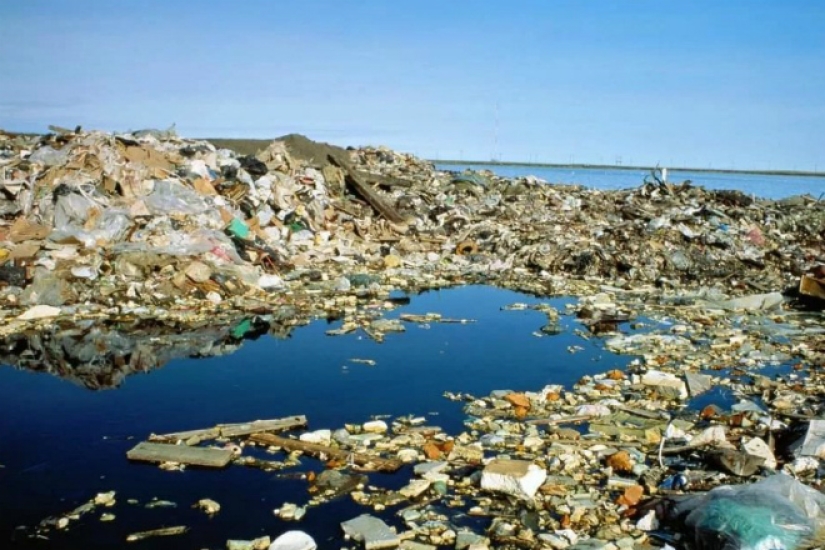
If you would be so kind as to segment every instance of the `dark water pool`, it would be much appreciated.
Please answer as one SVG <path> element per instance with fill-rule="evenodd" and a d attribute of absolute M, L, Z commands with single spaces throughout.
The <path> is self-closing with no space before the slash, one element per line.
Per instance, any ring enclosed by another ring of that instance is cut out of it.
<path fill-rule="evenodd" d="M 279 478 L 274 474 L 235 466 L 221 471 L 189 469 L 183 472 L 165 472 L 154 466 L 128 463 L 125 452 L 150 434 L 206 427 L 221 423 L 306 414 L 313 429 L 338 428 L 349 422 L 361 423 L 376 415 L 423 415 L 452 434 L 460 433 L 464 418 L 460 404 L 443 399 L 444 390 L 486 395 L 493 389 L 536 390 L 549 383 L 571 384 L 583 375 L 624 366 L 631 358 L 604 352 L 598 339 L 584 340 L 572 332 L 581 325 L 568 315 L 562 318 L 563 333 L 539 338 L 533 334 L 547 322 L 544 314 L 534 311 L 502 311 L 500 307 L 516 302 L 550 302 L 562 311 L 566 300 L 541 300 L 512 292 L 484 287 L 468 287 L 413 296 L 410 304 L 388 314 L 437 312 L 446 317 L 477 319 L 475 324 L 430 324 L 429 328 L 407 323 L 407 333 L 390 335 L 379 345 L 360 332 L 335 338 L 324 335 L 333 326 L 321 320 L 294 331 L 287 340 L 266 336 L 244 343 L 236 353 L 221 357 L 175 360 L 158 369 L 128 377 L 117 389 L 93 391 L 52 375 L 0 366 L 0 547 L 63 548 L 111 548 L 124 546 L 127 533 L 183 523 L 192 529 L 183 536 L 129 543 L 129 548 L 224 548 L 227 538 L 249 539 L 297 528 L 311 533 L 323 548 L 341 547 L 339 523 L 366 511 L 347 498 L 310 510 L 300 523 L 282 522 L 271 513 L 285 502 L 304 503 L 309 499 L 306 482 Z M 36 524 L 45 517 L 68 511 L 102 491 L 117 490 L 118 505 L 105 511 L 116 515 L 115 522 L 99 522 L 100 510 L 81 519 L 47 541 L 32 541 L 15 535 L 15 526 Z M 211 520 L 190 505 L 207 496 L 221 503 L 222 511 Z M 371 484 L 395 488 L 410 477 L 404 470 L 395 476 L 373 474 Z M 178 503 L 176 508 L 146 509 L 143 505 L 154 497 Z M 302 470 L 322 468 L 318 462 L 304 458 Z M 353 363 L 352 358 L 373 359 L 376 366 Z M 572 344 L 585 349 L 573 355 L 566 350 Z M 383 516 L 389 523 L 397 523 L 390 509 Z M 127 504 L 126 499 L 137 499 L 141 504 Z"/>

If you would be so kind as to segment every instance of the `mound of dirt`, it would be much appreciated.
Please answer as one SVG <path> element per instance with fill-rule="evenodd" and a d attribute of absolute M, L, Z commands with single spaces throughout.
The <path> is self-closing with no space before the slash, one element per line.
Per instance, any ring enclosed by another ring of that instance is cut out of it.
<path fill-rule="evenodd" d="M 274 139 L 278 141 L 284 142 L 289 153 L 292 158 L 303 161 L 310 164 L 316 168 L 321 169 L 330 164 L 329 157 L 333 157 L 339 166 L 350 166 L 349 154 L 346 149 L 326 143 L 318 142 L 311 140 L 305 136 L 300 134 L 291 134 Z"/>

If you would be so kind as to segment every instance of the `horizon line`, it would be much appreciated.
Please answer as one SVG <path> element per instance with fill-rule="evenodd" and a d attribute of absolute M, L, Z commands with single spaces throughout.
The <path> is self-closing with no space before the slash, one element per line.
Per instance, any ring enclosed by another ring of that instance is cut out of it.
<path fill-rule="evenodd" d="M 455 165 L 502 166 L 517 166 L 547 168 L 598 169 L 627 170 L 652 170 L 658 168 L 665 168 L 669 171 L 708 173 L 728 173 L 774 175 L 786 175 L 806 177 L 825 177 L 825 172 L 816 170 L 765 169 L 706 168 L 677 166 L 675 167 L 663 166 L 659 164 L 653 165 L 622 165 L 579 163 L 564 163 L 486 160 L 425 159 L 435 164 Z"/>

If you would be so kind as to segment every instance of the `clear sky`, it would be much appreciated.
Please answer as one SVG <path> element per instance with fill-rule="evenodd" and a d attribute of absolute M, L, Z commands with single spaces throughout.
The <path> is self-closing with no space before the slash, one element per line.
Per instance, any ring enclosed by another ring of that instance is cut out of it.
<path fill-rule="evenodd" d="M 191 137 L 272 137 L 293 132 L 343 145 L 383 144 L 430 158 L 496 159 L 533 161 L 681 165 L 705 167 L 825 169 L 825 2 L 809 0 L 620 0 L 356 0 L 202 1 L 178 0 L 5 0 L 0 3 L 0 127 L 20 131 L 45 131 L 48 124 L 115 130 L 176 126 L 179 133 Z"/>

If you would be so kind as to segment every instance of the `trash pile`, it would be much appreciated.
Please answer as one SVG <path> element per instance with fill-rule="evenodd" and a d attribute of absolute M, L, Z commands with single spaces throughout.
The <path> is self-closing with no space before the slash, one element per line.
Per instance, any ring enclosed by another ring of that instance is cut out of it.
<path fill-rule="evenodd" d="M 486 283 L 548 295 L 583 294 L 604 283 L 623 288 L 652 284 L 663 289 L 716 286 L 733 295 L 756 290 L 782 290 L 823 261 L 824 203 L 807 196 L 769 202 L 732 191 L 713 191 L 655 180 L 625 191 L 600 191 L 549 184 L 531 177 L 509 180 L 486 173 L 453 174 L 434 170 L 433 164 L 383 148 L 342 149 L 293 135 L 277 140 L 254 156 L 242 156 L 204 141 L 179 138 L 174 132 L 151 130 L 115 134 L 58 129 L 42 137 L 0 133 L 0 302 L 7 334 L 29 323 L 61 316 L 137 313 L 158 316 L 181 310 L 247 309 L 287 301 L 304 292 L 334 296 L 354 291 L 353 277 L 394 288 L 416 290 L 468 283 Z"/>

